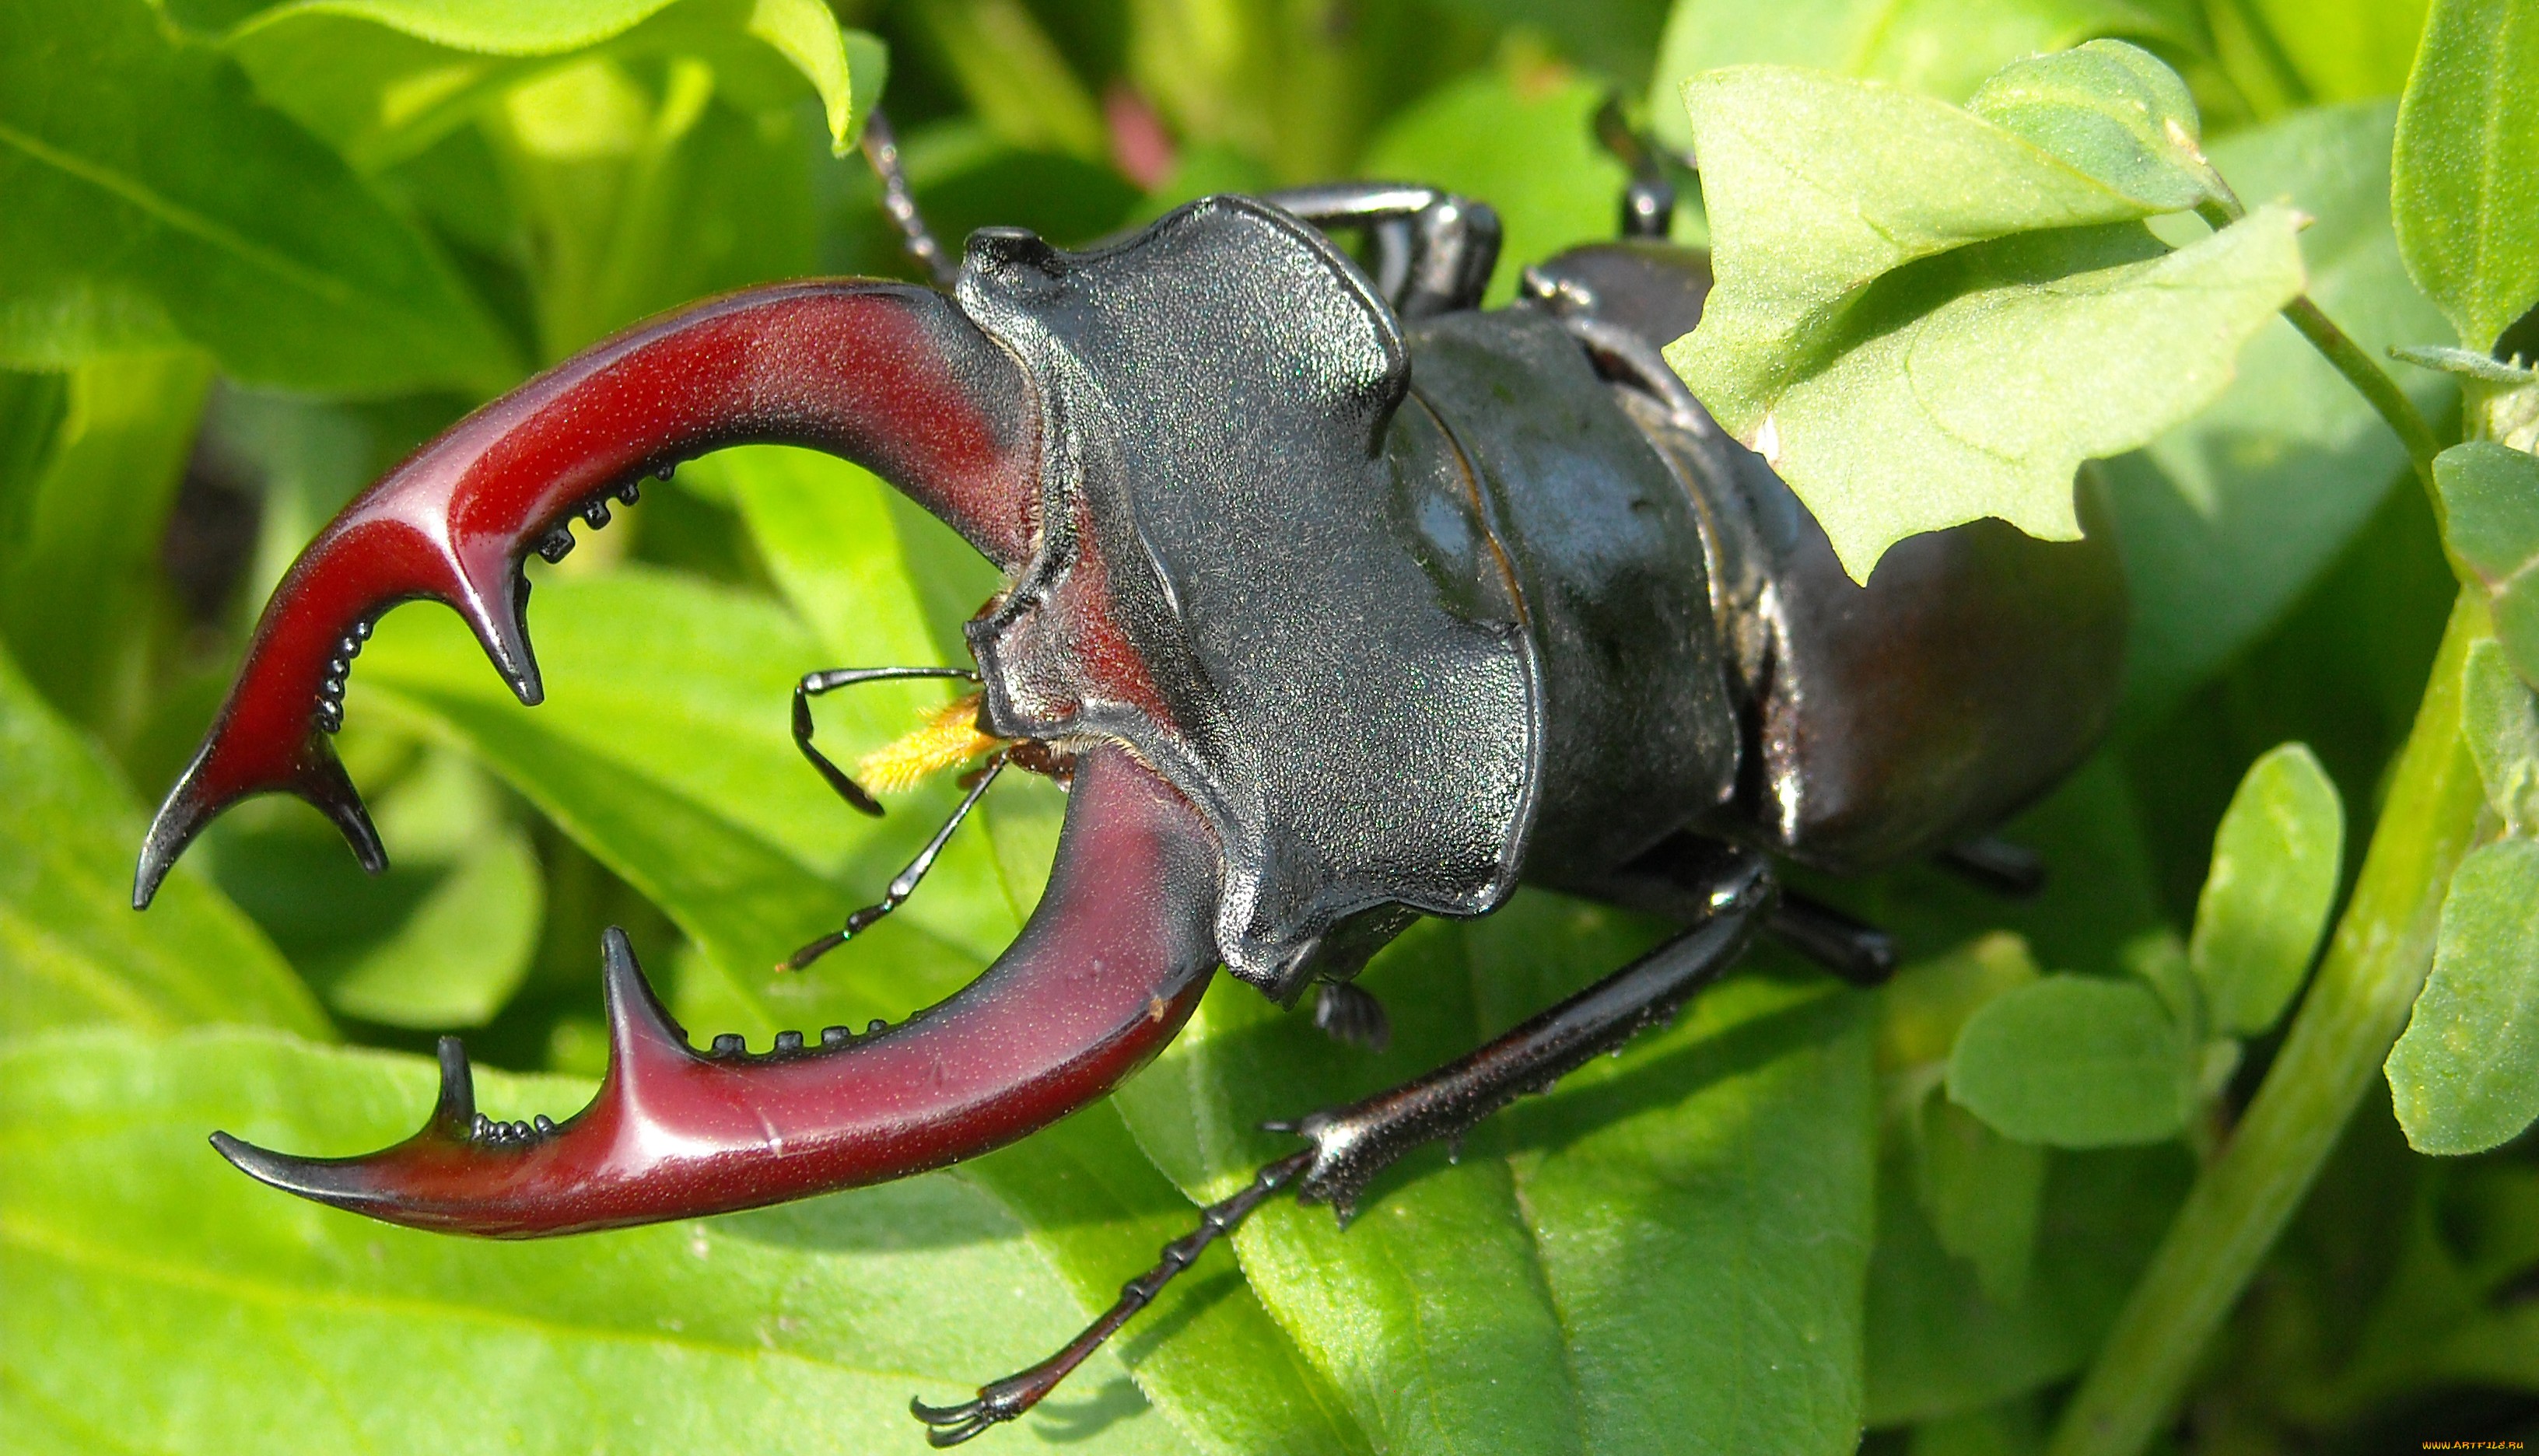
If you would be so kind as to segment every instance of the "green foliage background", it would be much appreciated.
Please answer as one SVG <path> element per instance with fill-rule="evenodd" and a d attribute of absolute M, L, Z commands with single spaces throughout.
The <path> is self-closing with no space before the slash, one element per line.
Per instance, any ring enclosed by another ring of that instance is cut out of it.
<path fill-rule="evenodd" d="M 716 290 L 818 272 L 910 276 L 853 138 L 885 97 L 919 200 L 945 239 L 994 223 L 1083 243 L 1202 193 L 1360 174 L 1418 178 L 1492 200 L 1508 225 L 1496 303 L 1525 261 L 1612 232 L 1625 173 L 1590 130 L 1608 95 L 1673 147 L 1694 138 L 1681 84 L 1717 67 L 1770 63 L 1890 83 L 1936 138 L 2002 65 L 2109 35 L 2175 69 L 2212 165 L 2249 205 L 2297 208 L 2305 293 L 2363 345 L 2539 351 L 2539 4 L 2360 0 L 7 0 L 0 10 L 0 1433 L 25 1452 L 914 1450 L 907 1397 L 944 1402 L 1048 1351 L 1281 1143 L 1256 1125 L 1378 1087 L 1461 1051 L 1655 943 L 1663 926 L 1536 891 L 1482 922 L 1419 925 L 1366 973 L 1399 1028 L 1382 1057 L 1341 1048 L 1241 986 L 1220 984 L 1166 1058 L 1101 1107 L 953 1172 L 753 1214 L 519 1246 L 416 1235 L 270 1194 L 219 1162 L 206 1132 L 325 1155 L 402 1138 L 430 1102 L 432 1033 L 464 1028 L 490 1115 L 564 1114 L 600 1071 L 598 931 L 624 924 L 682 1023 L 704 1035 L 899 1018 L 952 991 L 1009 940 L 1040 890 L 1063 800 L 1009 775 L 907 909 L 801 977 L 764 969 L 875 892 L 952 802 L 939 784 L 865 821 L 821 790 L 785 735 L 789 687 L 814 666 L 963 660 L 958 625 L 997 583 L 946 530 L 852 466 L 775 448 L 710 456 L 533 579 L 547 704 L 521 711 L 447 613 L 395 613 L 359 661 L 340 744 L 397 864 L 373 881 L 304 805 L 261 800 L 222 819 L 142 917 L 125 908 L 140 825 L 202 732 L 264 597 L 304 541 L 351 494 L 468 407 L 629 321 Z M 2010 831 L 2053 867 L 2043 895 L 2004 903 L 1923 867 L 1813 890 L 1895 930 L 1909 966 L 1885 992 L 1852 993 L 1767 949 L 1670 1027 L 1387 1177 L 1345 1233 L 1322 1211 L 1272 1205 L 1002 1443 L 1151 1452 L 2041 1451 L 2084 1374 L 2101 1391 L 2125 1345 L 2100 1349 L 2149 1266 L 2197 1247 L 2190 1188 L 2212 1188 L 2366 846 L 2436 811 L 2383 794 L 2423 702 L 2468 719 L 2476 839 L 2416 1023 L 2365 1099 L 2247 1289 L 2141 1426 L 2194 1452 L 2365 1451 L 2539 1432 L 2538 951 L 2529 924 L 2539 735 L 2528 690 L 2539 499 L 2526 381 L 2391 366 L 2444 441 L 2440 525 L 2398 439 L 2266 299 L 2221 350 L 2209 392 L 2081 476 L 2113 514 L 2135 598 L 2127 702 L 2114 741 Z M 875 745 L 937 699 L 914 685 L 822 704 L 823 739 Z M 1708 210 L 1688 173 L 1678 240 L 1779 217 L 1799 249 L 1825 236 L 1802 209 L 1740 209 L 1724 155 Z M 2460 585 L 2503 641 L 2435 659 Z M 1859 170 L 1910 182 L 1918 138 L 1860 135 Z M 2124 399 L 2150 389 L 2157 352 L 2097 386 Z"/>

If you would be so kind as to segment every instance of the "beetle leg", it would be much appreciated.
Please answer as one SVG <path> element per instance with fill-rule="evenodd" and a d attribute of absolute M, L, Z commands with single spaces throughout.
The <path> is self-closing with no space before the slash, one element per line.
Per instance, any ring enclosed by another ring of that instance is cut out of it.
<path fill-rule="evenodd" d="M 421 1131 L 393 1147 L 356 1158 L 291 1157 L 216 1135 L 215 1146 L 241 1170 L 284 1190 L 398 1224 L 502 1237 L 539 1236 L 705 1215 L 881 1182 L 951 1164 L 1011 1142 L 1096 1100 L 1160 1050 L 1190 1016 L 1218 962 L 1212 920 L 1220 889 L 1216 843 L 1189 802 L 1126 750 L 1099 746 L 1080 754 L 1050 886 L 1017 941 L 975 983 L 903 1023 L 858 1036 L 833 1026 L 808 1045 L 799 1033 L 780 1033 L 771 1052 L 751 1055 L 733 1035 L 701 1055 L 657 1004 L 621 932 L 608 934 L 605 980 L 611 1042 L 610 1067 L 590 1106 L 561 1123 L 491 1124 L 475 1117 L 463 1054 L 446 1047 L 442 1098 Z"/>
<path fill-rule="evenodd" d="M 2041 858 L 2025 847 L 1988 835 L 1949 847 L 1936 854 L 1934 863 L 1979 887 L 2006 898 L 2026 899 L 2043 890 L 2047 871 Z"/>
<path fill-rule="evenodd" d="M 1320 228 L 1353 227 L 1366 229 L 1379 253 L 1378 283 L 1387 301 L 1405 320 L 1478 307 L 1499 254 L 1502 229 L 1497 213 L 1487 204 L 1426 186 L 1380 182 L 1338 182 L 1271 192 L 1263 199 Z"/>
<path fill-rule="evenodd" d="M 1864 988 L 1879 985 L 1891 977 L 1899 962 L 1899 950 L 1892 935 L 1801 893 L 1785 889 L 1769 925 L 1776 938 L 1845 981 Z"/>
<path fill-rule="evenodd" d="M 1001 751 L 989 758 L 954 810 L 907 867 L 889 882 L 883 899 L 851 914 L 840 931 L 825 935 L 803 945 L 776 967 L 780 971 L 798 971 L 892 913 L 914 893 L 950 838 L 987 792 L 1007 762 L 1007 754 Z"/>
<path fill-rule="evenodd" d="M 1157 1265 L 1126 1283 L 1114 1304 L 1056 1353 L 1034 1366 L 982 1387 L 976 1399 L 950 1407 L 933 1407 L 912 1399 L 911 1413 L 929 1426 L 928 1443 L 938 1448 L 961 1444 L 995 1424 L 1017 1419 L 1051 1393 L 1062 1380 L 1154 1298 L 1169 1282 L 1191 1266 L 1209 1245 L 1238 1226 L 1257 1207 L 1281 1190 L 1310 1165 L 1314 1152 L 1307 1148 L 1265 1166 L 1242 1191 L 1202 1210 L 1198 1227 L 1163 1247 Z"/>
<path fill-rule="evenodd" d="M 1681 936 L 1454 1063 L 1358 1102 L 1267 1127 L 1303 1136 L 1313 1145 L 1264 1165 L 1243 1191 L 1202 1211 L 1198 1228 L 1166 1247 L 1157 1265 L 1126 1285 L 1115 1304 L 1047 1361 L 980 1388 L 977 1399 L 942 1409 L 912 1401 L 912 1412 L 929 1426 L 928 1441 L 939 1447 L 961 1443 L 1029 1410 L 1212 1243 L 1274 1194 L 1292 1189 L 1300 1202 L 1330 1204 L 1345 1225 L 1360 1194 L 1377 1173 L 1415 1147 L 1441 1139 L 1452 1142 L 1523 1093 L 1543 1091 L 1601 1052 L 1616 1049 L 1642 1029 L 1671 1017 L 1686 999 L 1731 967 L 1769 916 L 1778 897 L 1768 862 L 1748 850 L 1719 855 L 1705 885 L 1706 917 Z"/>
<path fill-rule="evenodd" d="M 1316 1026 L 1337 1041 L 1378 1053 L 1387 1049 L 1391 1040 L 1390 1017 L 1376 996 L 1351 982 L 1326 980 L 1318 988 L 1313 1016 Z"/>

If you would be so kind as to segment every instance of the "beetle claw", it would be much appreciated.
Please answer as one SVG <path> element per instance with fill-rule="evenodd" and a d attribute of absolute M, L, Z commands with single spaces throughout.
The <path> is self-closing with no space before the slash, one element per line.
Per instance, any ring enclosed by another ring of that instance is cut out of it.
<path fill-rule="evenodd" d="M 600 344 L 482 408 L 415 453 L 333 520 L 294 564 L 259 623 L 238 682 L 201 747 L 154 820 L 135 878 L 135 906 L 145 905 L 185 843 L 228 804 L 254 794 L 289 791 L 312 801 L 341 827 L 368 868 L 384 867 L 377 838 L 324 739 L 338 728 L 352 657 L 377 614 L 406 599 L 431 598 L 457 610 L 519 701 L 535 706 L 544 695 L 525 621 L 528 553 L 559 559 L 572 549 L 574 517 L 595 529 L 609 522 L 611 502 L 634 503 L 640 477 L 727 444 L 766 440 L 819 448 L 874 467 L 1010 573 L 1024 563 L 1039 502 L 1035 396 L 1018 366 L 940 294 L 878 282 L 775 285 L 714 300 Z"/>
<path fill-rule="evenodd" d="M 477 1114 L 466 1057 L 453 1038 L 441 1043 L 441 1094 L 421 1129 L 401 1143 L 361 1158 L 291 1157 L 219 1135 L 214 1145 L 242 1171 L 283 1190 L 399 1224 L 503 1237 L 540 1236 L 733 1211 L 924 1172 L 1005 1144 L 1099 1098 L 1171 1039 L 1195 1007 L 1217 962 L 1212 917 L 1219 885 L 1215 843 L 1185 799 L 1125 750 L 1094 749 L 1081 756 L 1050 888 L 1016 942 L 985 975 L 948 1001 L 891 1027 L 877 1021 L 861 1036 L 829 1027 L 817 1041 L 789 1032 L 755 1056 L 731 1033 L 700 1053 L 661 1005 L 621 930 L 605 934 L 603 977 L 610 1066 L 591 1104 L 565 1121 L 493 1122 Z"/>
<path fill-rule="evenodd" d="M 962 1444 L 999 1423 L 1016 1419 L 1022 1412 L 1000 1410 L 991 1404 L 984 1391 L 981 1397 L 950 1407 L 932 1407 L 913 1398 L 910 1404 L 911 1414 L 927 1426 L 926 1437 L 930 1447 L 941 1449 Z"/>

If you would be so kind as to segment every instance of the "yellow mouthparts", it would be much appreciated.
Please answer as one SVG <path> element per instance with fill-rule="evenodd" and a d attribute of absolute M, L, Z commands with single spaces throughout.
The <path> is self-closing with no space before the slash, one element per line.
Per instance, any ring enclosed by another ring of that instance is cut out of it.
<path fill-rule="evenodd" d="M 936 709 L 916 729 L 858 759 L 855 778 L 867 789 L 881 793 L 900 793 L 914 788 L 941 771 L 962 765 L 1003 746 L 1006 741 L 979 730 L 976 722 L 982 694 L 974 692 Z"/>

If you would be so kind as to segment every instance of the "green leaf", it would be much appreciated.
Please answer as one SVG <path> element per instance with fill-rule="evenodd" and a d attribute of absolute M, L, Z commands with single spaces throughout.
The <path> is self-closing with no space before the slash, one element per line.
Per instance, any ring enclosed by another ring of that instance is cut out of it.
<path fill-rule="evenodd" d="M 2539 833 L 2539 708 L 2528 685 L 2514 672 L 2505 649 L 2490 639 L 2472 644 L 2464 660 L 2462 694 L 2463 733 L 2476 760 L 2488 802 L 2503 820 L 2509 835 L 2526 838 Z"/>
<path fill-rule="evenodd" d="M 386 873 L 368 876 L 350 861 L 333 826 L 289 799 L 267 799 L 224 816 L 195 850 L 225 891 L 266 931 L 333 1009 L 364 1020 L 425 1031 L 485 1024 L 511 1000 L 530 968 L 542 928 L 544 875 L 524 836 L 506 815 L 491 783 L 454 753 L 431 752 L 376 798 L 376 822 L 394 851 Z M 358 774 L 382 758 L 415 758 L 409 742 L 402 753 L 386 754 L 376 723 L 357 726 L 341 744 Z"/>
<path fill-rule="evenodd" d="M 0 1333 L 0 1422 L 66 1432 L 72 1444 L 184 1453 L 379 1450 L 829 1453 L 915 1445 L 908 1399 L 960 1400 L 986 1376 L 1035 1361 L 1077 1328 L 1080 1316 L 995 1202 L 942 1175 L 724 1218 L 532 1242 L 477 1241 L 397 1228 L 288 1197 L 237 1174 L 202 1144 L 213 1127 L 281 1148 L 349 1153 L 407 1135 L 431 1100 L 436 1075 L 426 1058 L 316 1050 L 273 1035 L 222 1032 L 139 1045 L 126 1035 L 44 1040 L 0 1051 L 0 1136 L 21 1166 L 0 1188 L 0 1274 L 10 1289 Z M 1164 1454 L 1191 1449 L 1148 1412 L 1105 1352 L 1054 1400 L 999 1438 L 1036 1447 L 1098 1434 L 1104 1450 Z M 478 1072 L 479 1098 L 502 1116 L 580 1106 L 588 1084 Z"/>
<path fill-rule="evenodd" d="M 973 114 L 1000 139 L 1013 146 L 1097 161 L 1108 155 L 1108 134 L 1102 109 L 1031 10 L 1017 0 L 933 0 L 914 8 L 910 19 L 926 33 Z"/>
<path fill-rule="evenodd" d="M 2378 415 L 2287 320 L 2266 323 L 2240 356 L 2237 375 L 2212 405 L 2148 446 L 2101 465 L 2124 553 L 2133 614 L 2128 647 L 2128 710 L 2150 722 L 2272 629 L 2337 559 L 2409 468 L 2403 449 Z M 2212 148 L 2213 162 L 2250 203 L 2276 202 L 2315 219 L 2299 237 L 2309 297 L 2367 352 L 2439 333 L 2441 316 L 2409 281 L 2390 226 L 2388 204 L 2394 106 L 2371 103 L 2307 110 L 2226 138 Z M 2413 375 L 2403 381 L 2420 411 L 2437 420 L 2450 408 L 2456 389 L 2440 377 Z"/>
<path fill-rule="evenodd" d="M 2463 861 L 2444 899 L 2433 969 L 2406 1028 L 2387 1059 L 2386 1072 L 2398 1117 L 2412 1146 L 2421 1152 L 2456 1155 L 2483 1151 L 2508 1142 L 2539 1117 L 2539 842 L 2512 840 L 2480 848 Z"/>
<path fill-rule="evenodd" d="M 1881 1169 L 1878 1241 L 1871 1266 L 1867 1302 L 1868 1425 L 1885 1426 L 1939 1418 L 1993 1404 L 2067 1377 L 2081 1369 L 2101 1340 L 2179 1206 L 2194 1175 L 2194 1162 L 2182 1144 L 2048 1153 L 2032 1269 L 2024 1299 L 2003 1306 L 1984 1291 L 1974 1267 L 1941 1247 L 1900 1158 L 1889 1157 Z"/>
<path fill-rule="evenodd" d="M 162 1031 L 210 1020 L 262 1023 L 320 1038 L 332 1035 L 324 1014 L 263 936 L 191 867 L 179 867 L 146 914 L 130 909 L 132 867 L 145 823 L 115 772 L 95 749 L 59 720 L 0 653 L 0 1037 L 17 1037 L 50 1027 L 108 1025 L 127 1031 Z M 13 1088 L 0 1104 L 20 1106 Z"/>
<path fill-rule="evenodd" d="M 2450 318 L 2464 347 L 2488 352 L 2506 327 L 2539 302 L 2539 0 L 2436 0 L 2400 108 L 2392 198 L 2401 247 L 2412 275 Z"/>
<path fill-rule="evenodd" d="M 1996 997 L 2038 980 L 2038 971 L 2025 941 L 2015 934 L 1996 931 L 1947 954 L 1905 966 L 1880 990 L 1879 1065 L 1883 1075 L 1899 1075 L 1945 1066 L 1968 1017 Z"/>
<path fill-rule="evenodd" d="M 385 1024 L 432 1030 L 483 1025 L 507 1004 L 528 970 L 535 950 L 543 897 L 540 867 L 525 838 L 515 830 L 492 834 L 463 859 L 384 942 L 369 949 L 327 985 L 328 1003 L 343 1013 Z"/>
<path fill-rule="evenodd" d="M 70 373 L 64 411 L 44 468 L 19 485 L 0 544 L 0 633 L 30 679 L 62 710 L 100 730 L 122 728 L 132 706 L 137 629 L 144 625 L 160 547 L 212 376 L 209 361 L 190 349 L 171 353 L 109 356 L 88 362 Z"/>
<path fill-rule="evenodd" d="M 240 380 L 329 391 L 380 392 L 447 382 L 490 391 L 517 371 L 508 344 L 425 243 L 312 139 L 252 101 L 238 68 L 210 47 L 171 38 L 139 0 L 26 0 L 0 11 L 0 191 L 11 203 L 0 215 L 0 358 L 22 367 L 66 368 L 96 354 L 195 341 Z"/>
<path fill-rule="evenodd" d="M 665 910 L 717 962 L 788 1015 L 828 1014 L 853 967 L 892 966 L 885 1014 L 895 1018 L 950 990 L 1004 945 L 1019 922 L 995 876 L 992 855 L 972 836 L 957 836 L 915 902 L 858 941 L 858 954 L 833 957 L 805 975 L 777 975 L 775 962 L 875 895 L 950 807 L 951 786 L 934 786 L 879 823 L 852 811 L 825 789 L 789 742 L 787 703 L 801 672 L 831 663 L 796 622 L 763 600 L 629 568 L 587 580 L 554 580 L 538 590 L 532 620 L 548 690 L 540 709 L 518 708 L 453 615 L 432 610 L 390 614 L 356 668 L 350 717 L 365 712 L 365 696 L 483 761 L 607 866 Z M 914 718 L 920 689 L 873 687 L 824 715 L 833 752 L 895 734 Z M 923 648 L 886 658 L 922 660 Z M 864 734 L 836 733 L 841 720 Z"/>
<path fill-rule="evenodd" d="M 1718 277 L 1697 331 L 1670 347 L 1670 357 L 1715 414 L 1743 437 L 1754 433 L 1779 388 L 1804 376 L 1867 284 L 1906 263 L 2011 234 L 2131 221 L 2159 210 L 2080 172 L 2024 139 L 1943 103 L 1885 86 L 1775 66 L 1741 66 L 1697 76 L 1684 86 L 1683 104 L 1692 119 Z"/>
<path fill-rule="evenodd" d="M 851 146 L 887 74 L 887 52 L 872 36 L 843 29 L 820 0 L 635 0 L 596 8 L 559 3 L 449 8 L 382 0 L 317 0 L 273 8 L 240 25 L 224 41 L 268 101 L 334 145 L 355 167 L 369 173 L 415 155 L 472 117 L 500 104 L 507 92 L 583 59 L 692 56 L 713 62 L 723 90 L 783 104 L 808 86 L 820 98 L 831 147 L 842 154 Z"/>
<path fill-rule="evenodd" d="M 1410 178 L 1488 201 L 1500 216 L 1504 231 L 1500 263 L 1486 302 L 1496 306 L 1513 297 L 1522 267 L 1576 243 L 1610 240 L 1629 173 L 1595 138 L 1591 119 L 1608 93 L 1596 83 L 1563 71 L 1547 78 L 1518 75 L 1503 65 L 1451 83 L 1404 111 L 1375 138 L 1360 169 L 1367 175 Z"/>
<path fill-rule="evenodd" d="M 2539 682 L 2539 458 L 2492 442 L 2472 441 L 2444 451 L 2435 461 L 2435 476 L 2444 510 L 2444 537 L 2455 554 L 2480 578 L 2488 593 L 2498 638 L 2524 681 Z"/>
<path fill-rule="evenodd" d="M 1949 1097 L 2012 1139 L 2068 1147 L 2093 1147 L 2158 1142 L 2176 1135 L 2191 1114 L 2193 1086 L 2188 1047 L 2153 990 L 2138 982 L 2056 974 L 1988 1003 L 1967 1021 L 1952 1057 L 1947 1081 Z"/>
<path fill-rule="evenodd" d="M 2344 826 L 2343 808 L 2334 785 L 2305 745 L 2286 743 L 2258 759 L 2245 774 L 2216 834 L 2210 869 L 2201 892 L 2188 953 L 2213 1032 L 2251 1037 L 2270 1029 L 2297 993 L 2325 931 L 2339 881 Z"/>
<path fill-rule="evenodd" d="M 2191 94 L 2173 71 L 2143 49 L 2120 41 L 2101 39 L 2066 51 L 2017 61 L 1987 79 L 1966 102 L 1966 110 L 2029 141 L 2079 171 L 2162 211 L 2188 211 L 2230 197 L 2230 189 L 2200 149 L 2201 121 Z"/>
<path fill-rule="evenodd" d="M 1917 1195 L 1942 1247 L 1972 1265 L 1983 1293 L 1997 1305 L 2014 1306 L 2025 1296 L 2034 1253 L 2046 1165 L 2045 1148 L 2006 1138 L 1958 1105 L 1944 1098 L 1926 1096 L 1912 1125 Z"/>
<path fill-rule="evenodd" d="M 302 16 L 336 15 L 356 17 L 448 48 L 489 54 L 545 55 L 580 49 L 617 35 L 667 7 L 671 0 L 297 0 L 265 9 L 239 28 L 242 32 L 287 24 Z"/>
<path fill-rule="evenodd" d="M 1952 102 L 1962 100 L 1995 70 L 2024 57 L 2064 49 L 2095 36 L 2114 35 L 2161 41 L 2180 50 L 2193 46 L 2191 29 L 2171 6 L 2128 0 L 1793 0 L 1786 4 L 1756 5 L 1735 0 L 1676 0 L 1661 43 L 1648 105 L 1659 138 L 1681 149 L 1693 143 L 1678 99 L 1684 80 L 1707 70 L 1751 63 L 1798 65 L 1855 77 L 1887 80 Z"/>
<path fill-rule="evenodd" d="M 1851 1450 L 1858 1433 L 1857 1303 L 1868 1233 L 1870 1170 L 1868 1046 L 1858 1002 L 1815 978 L 1739 977 L 1697 1001 L 1679 1021 L 1476 1129 L 1456 1165 L 1432 1148 L 1382 1179 L 1345 1230 L 1326 1209 L 1269 1205 L 1236 1237 L 1244 1268 L 1260 1297 L 1338 1388 L 1379 1448 L 1402 1452 L 1476 1450 Z M 1608 910 L 1531 892 L 1479 923 L 1424 922 L 1377 958 L 1361 979 L 1392 1010 L 1395 1043 L 1380 1057 L 1340 1046 L 1238 983 L 1213 987 L 1191 1026 L 1147 1073 L 1116 1095 L 1142 1146 L 1194 1198 L 1219 1198 L 1291 1144 L 1256 1126 L 1386 1085 L 1456 1055 L 1623 962 L 1652 939 L 1651 928 Z"/>
<path fill-rule="evenodd" d="M 2539 383 L 2539 370 L 2524 364 L 2505 363 L 2490 354 L 2437 345 L 2394 346 L 2388 352 L 2393 357 L 2421 368 L 2516 387 Z"/>
<path fill-rule="evenodd" d="M 1981 117 L 1887 87 L 1767 67 L 1736 67 L 1687 84 L 1719 277 L 1699 328 L 1668 347 L 1668 359 L 1727 428 L 1773 462 L 1821 522 L 1850 573 L 1864 582 L 1886 547 L 1903 536 L 1994 514 L 2049 539 L 2078 537 L 2071 475 L 2083 459 L 2125 451 L 2193 414 L 2225 387 L 2240 346 L 2303 286 L 2294 215 L 2269 207 L 2172 254 L 2127 223 L 2164 210 L 2177 194 L 2176 176 L 2136 160 L 2102 178 Z M 2050 74 L 2077 85 L 2084 70 L 2111 68 L 2139 82 L 2140 65 L 2112 50 Z M 2102 166 L 2118 155 L 2093 143 L 2086 157 Z M 2157 131 L 2192 120 L 2168 113 Z"/>
<path fill-rule="evenodd" d="M 2426 17 L 2428 0 L 2250 0 L 2254 19 L 2265 27 L 2265 42 L 2279 50 L 2311 104 L 2334 104 L 2398 96 L 2405 86 Z"/>
<path fill-rule="evenodd" d="M 2228 384 L 2238 350 L 2302 287 L 2294 215 L 2269 206 L 2200 243 L 2164 255 L 2128 229 L 2035 234 L 1964 249 L 1930 268 L 1890 276 L 1863 301 L 1864 319 L 1809 374 L 1772 392 L 1743 429 L 1822 523 L 1848 573 L 1864 583 L 1887 548 L 1906 536 L 1993 515 L 2047 540 L 2080 537 L 2072 480 L 2082 461 L 2127 451 L 2197 412 Z M 1669 355 L 1707 402 L 1711 385 L 1699 328 Z"/>

